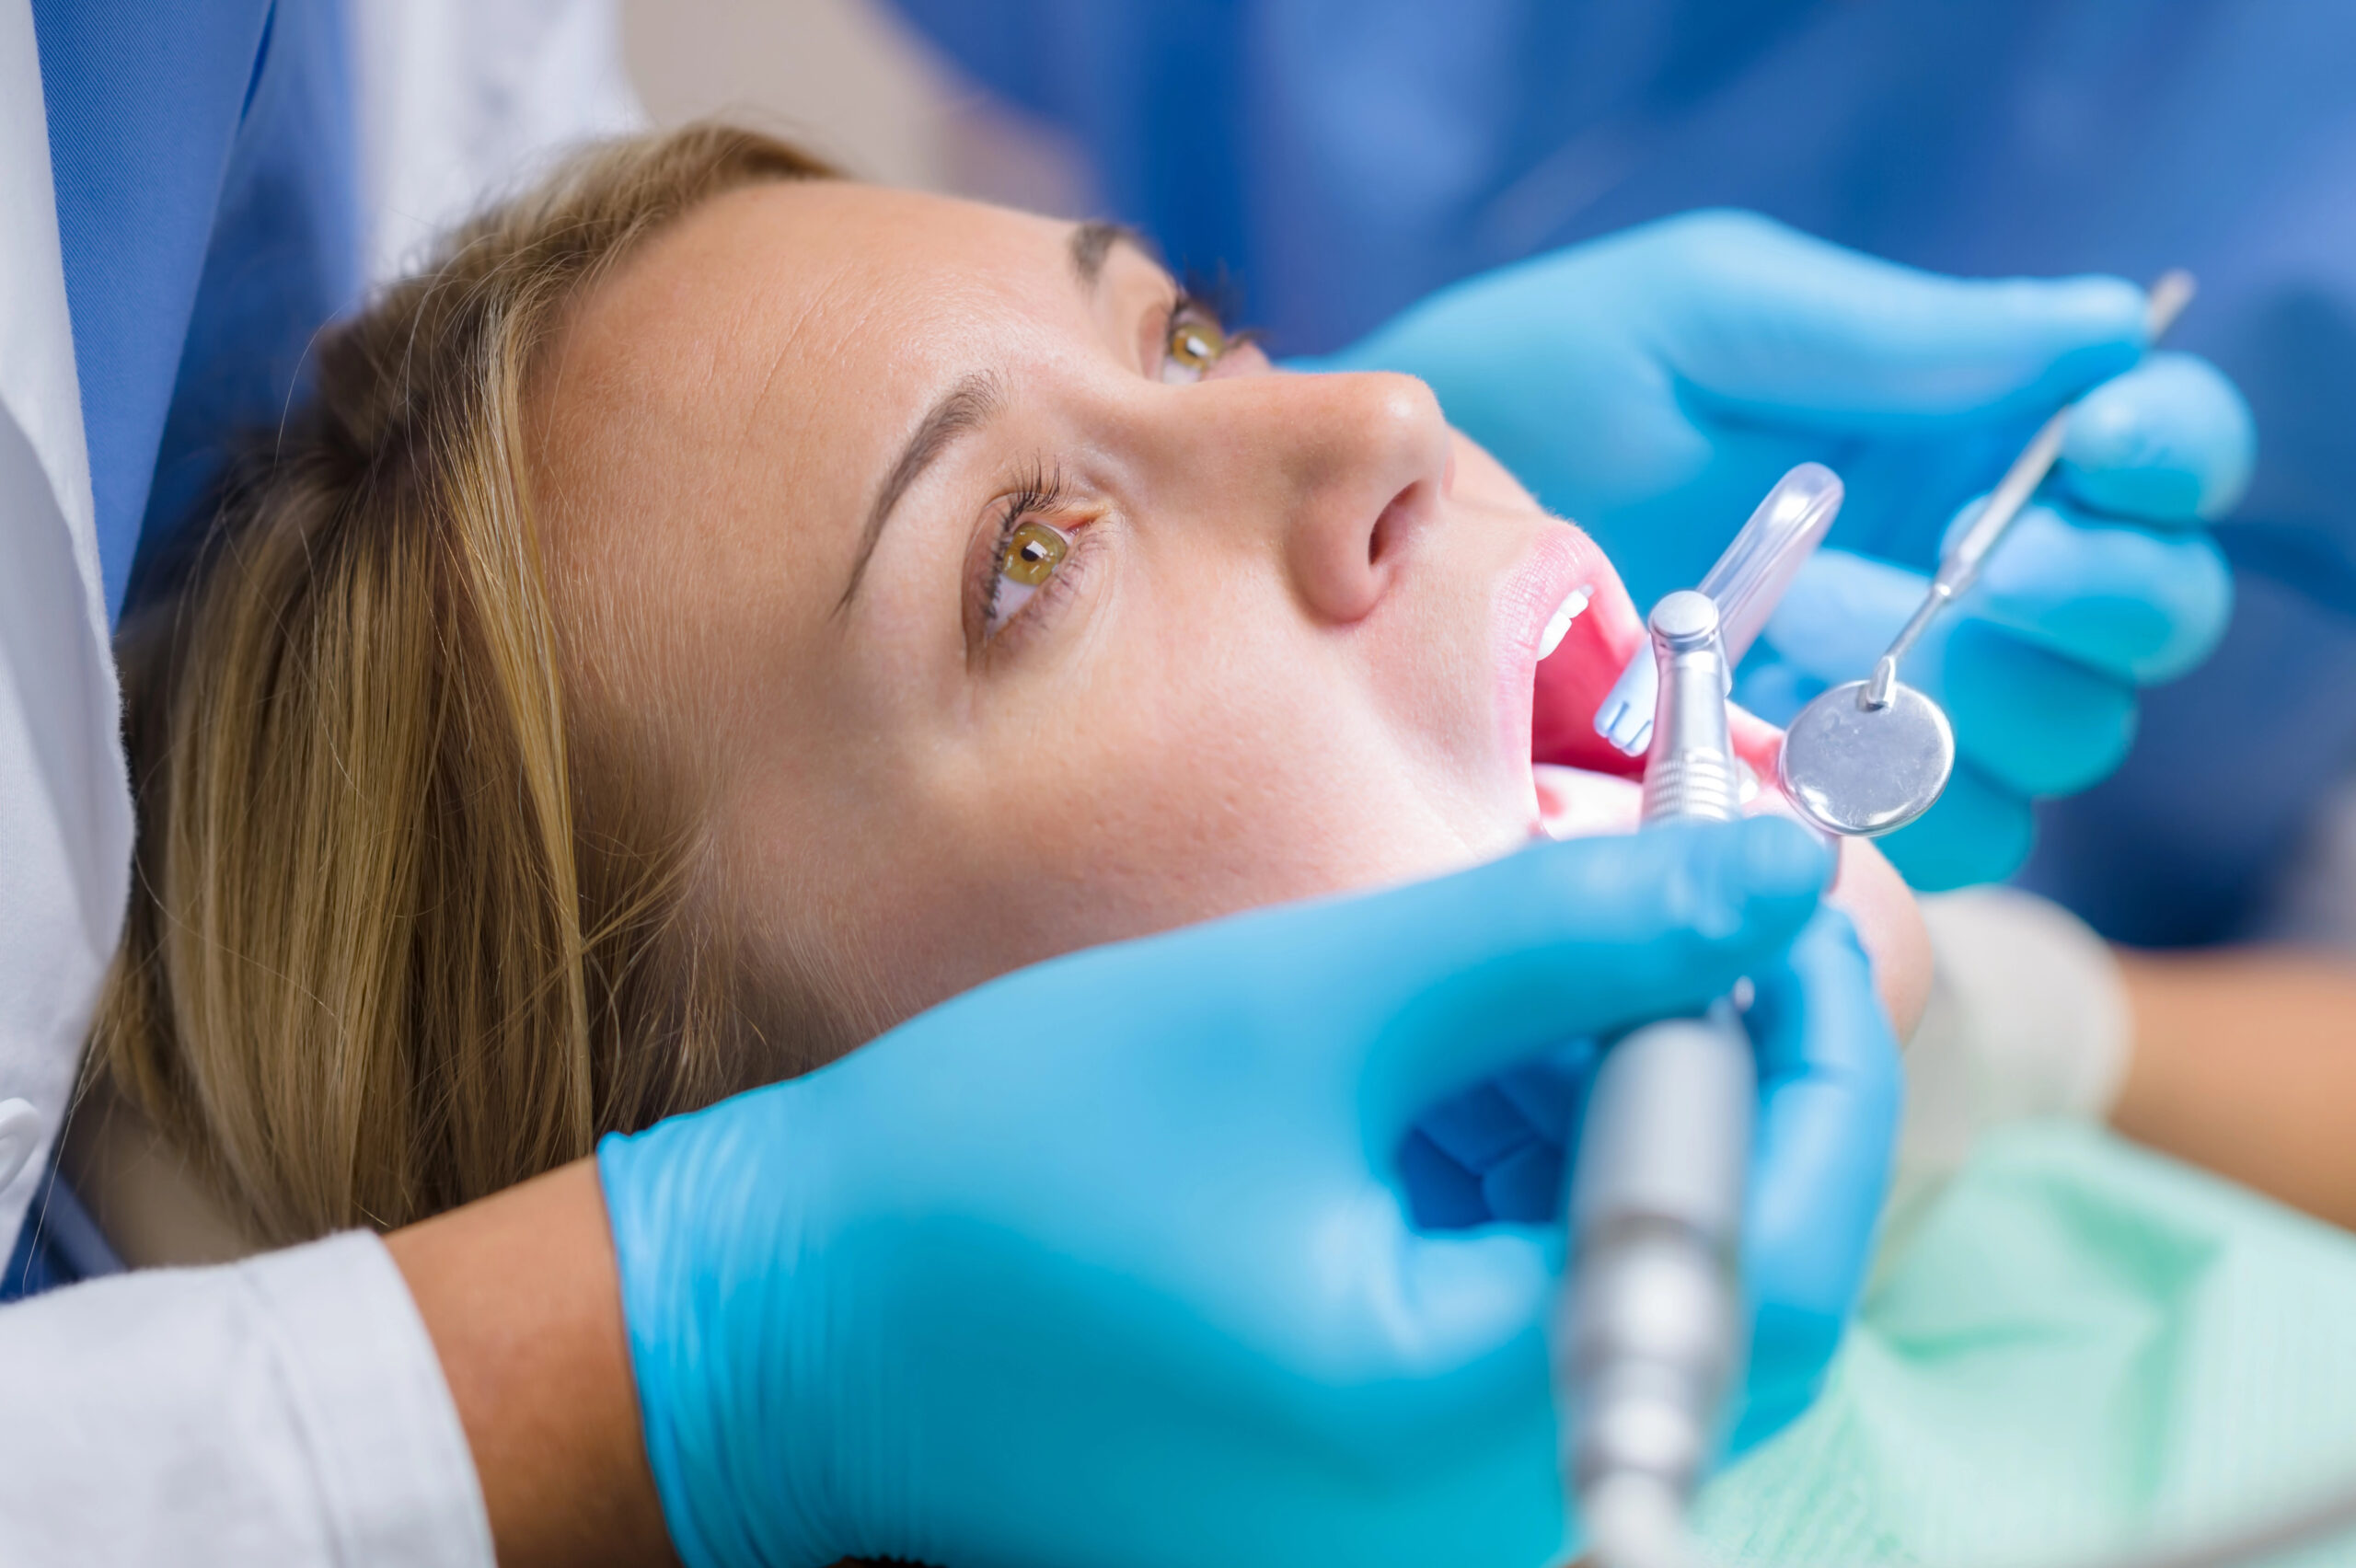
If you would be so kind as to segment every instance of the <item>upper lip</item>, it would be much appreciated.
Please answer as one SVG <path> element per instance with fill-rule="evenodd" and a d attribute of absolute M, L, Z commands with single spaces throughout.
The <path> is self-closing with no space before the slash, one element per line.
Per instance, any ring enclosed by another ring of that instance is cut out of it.
<path fill-rule="evenodd" d="M 1572 525 L 1556 522 L 1544 528 L 1498 592 L 1496 622 L 1499 661 L 1498 703 L 1501 730 L 1509 756 L 1626 773 L 1633 765 L 1592 732 L 1594 712 L 1644 633 L 1617 572 L 1592 540 Z M 1584 587 L 1591 596 L 1558 648 L 1542 665 L 1537 651 L 1547 624 L 1566 597 Z"/>

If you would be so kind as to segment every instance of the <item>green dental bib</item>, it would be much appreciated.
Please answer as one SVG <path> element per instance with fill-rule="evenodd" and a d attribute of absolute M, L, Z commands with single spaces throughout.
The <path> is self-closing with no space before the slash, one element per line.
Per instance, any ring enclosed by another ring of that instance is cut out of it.
<path fill-rule="evenodd" d="M 1698 1523 L 1719 1562 L 1800 1568 L 2047 1563 L 2126 1545 L 2148 1533 L 2214 1528 L 2356 1475 L 2356 1238 L 2074 1123 L 2018 1125 L 1991 1138 L 1957 1180 L 1918 1209 L 1890 1249 L 1818 1405 L 1786 1432 L 1721 1475 L 1703 1493 Z M 2356 1539 L 2343 1539 L 2272 1562 L 2356 1563 Z"/>

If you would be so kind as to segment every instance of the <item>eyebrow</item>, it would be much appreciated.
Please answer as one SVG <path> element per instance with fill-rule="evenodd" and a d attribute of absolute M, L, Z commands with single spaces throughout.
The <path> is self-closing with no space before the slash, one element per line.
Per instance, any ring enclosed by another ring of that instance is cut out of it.
<path fill-rule="evenodd" d="M 1076 225 L 1068 241 L 1069 259 L 1081 291 L 1093 293 L 1109 253 L 1115 245 L 1126 244 L 1143 254 L 1151 254 L 1141 236 L 1126 225 L 1095 219 Z"/>
<path fill-rule="evenodd" d="M 911 436 L 880 488 L 865 521 L 849 582 L 836 607 L 837 614 L 847 608 L 857 595 L 883 529 L 899 501 L 929 467 L 961 437 L 984 426 L 997 414 L 1005 400 L 997 376 L 985 370 L 964 376 L 932 406 Z"/>
<path fill-rule="evenodd" d="M 986 371 L 968 375 L 933 405 L 909 439 L 879 490 L 867 515 L 847 585 L 834 610 L 838 615 L 855 600 L 884 527 L 904 495 L 936 460 L 960 438 L 986 425 L 1004 404 L 1003 387 L 993 375 Z M 1093 294 L 1112 248 L 1126 244 L 1144 254 L 1151 253 L 1140 236 L 1126 225 L 1099 219 L 1078 224 L 1068 237 L 1068 256 L 1081 292 Z"/>

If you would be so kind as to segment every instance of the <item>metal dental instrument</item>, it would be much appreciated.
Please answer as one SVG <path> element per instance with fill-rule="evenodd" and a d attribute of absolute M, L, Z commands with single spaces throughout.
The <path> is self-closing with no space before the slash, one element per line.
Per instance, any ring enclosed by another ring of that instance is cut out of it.
<path fill-rule="evenodd" d="M 1599 1568 L 1712 1568 L 1687 1523 L 1689 1505 L 1716 1448 L 1725 1398 L 1738 1381 L 1748 1345 L 1737 1261 L 1757 1093 L 1755 1058 L 1733 1003 L 1721 999 L 1702 1017 L 1662 1020 L 1630 1032 L 1602 1055 L 1581 1132 L 1570 1199 L 1570 1269 L 1553 1324 L 1555 1384 L 1564 1429 L 1563 1470 Z M 1686 820 L 1731 821 L 1740 813 L 1725 703 L 1729 673 L 1715 602 L 1697 591 L 1668 595 L 1649 617 L 1649 641 L 1658 679 L 1655 744 L 1645 769 L 1645 824 Z M 2076 1562 L 2076 1568 L 2230 1568 L 2356 1529 L 2356 1483 L 2345 1482 L 2296 1506 L 2196 1539 L 2145 1543 Z"/>
<path fill-rule="evenodd" d="M 1738 1378 L 1747 1346 L 1737 1259 L 1757 1087 L 1753 1051 L 1731 1000 L 1720 999 L 1702 1017 L 1665 1020 L 1634 1030 L 1604 1053 L 1586 1113 L 1570 1197 L 1570 1282 L 1556 1304 L 1553 1341 L 1558 1406 L 1564 1412 L 1564 1475 L 1602 1568 L 1656 1568 L 1685 1560 L 1684 1511 L 1715 1452 L 1725 1396 Z M 1696 590 L 1665 596 L 1648 621 L 1658 686 L 1654 739 L 1644 779 L 1643 823 L 1735 820 L 1741 813 L 1726 705 L 1730 669 L 1717 603 Z"/>
<path fill-rule="evenodd" d="M 1941 795 L 1953 771 L 1956 744 L 1946 713 L 1924 694 L 1898 681 L 1899 664 L 1942 609 L 1973 584 L 1987 556 L 1996 547 L 2060 456 L 2073 403 L 2048 420 L 2012 464 L 1978 515 L 1946 552 L 1923 600 L 1877 662 L 1869 678 L 1834 686 L 1807 704 L 1787 730 L 1778 767 L 1784 790 L 1801 814 L 1825 831 L 1845 836 L 1879 836 L 1921 817 Z M 2146 342 L 2156 344 L 2191 298 L 2196 287 L 2189 272 L 2166 271 L 2148 291 Z"/>
<path fill-rule="evenodd" d="M 1701 1017 L 1662 1020 L 1634 1030 L 1605 1051 L 1589 1096 L 1570 1194 L 1570 1269 L 1551 1325 L 1565 1475 L 1598 1568 L 1712 1568 L 1687 1522 L 1690 1503 L 1716 1448 L 1725 1398 L 1738 1381 L 1748 1345 L 1737 1259 L 1757 1094 L 1755 1057 L 1733 1003 L 1723 998 Z M 1667 595 L 1648 621 L 1658 681 L 1655 744 L 1646 769 L 1643 822 L 1730 821 L 1739 814 L 1725 698 L 1729 674 L 1715 603 L 1697 591 Z M 2077 1562 L 2077 1568 L 2230 1568 L 2356 1529 L 2356 1484 L 2345 1482 L 2296 1506 L 2197 1539 L 2146 1542 Z"/>
<path fill-rule="evenodd" d="M 1722 641 L 1729 670 L 1738 665 L 1761 630 L 1796 572 L 1823 539 L 1840 508 L 1844 494 L 1841 479 L 1827 467 L 1810 461 L 1791 468 L 1761 502 L 1698 587 L 1718 606 Z M 1633 655 L 1596 714 L 1595 730 L 1625 755 L 1642 755 L 1654 729 L 1657 673 L 1653 651 L 1644 647 Z"/>

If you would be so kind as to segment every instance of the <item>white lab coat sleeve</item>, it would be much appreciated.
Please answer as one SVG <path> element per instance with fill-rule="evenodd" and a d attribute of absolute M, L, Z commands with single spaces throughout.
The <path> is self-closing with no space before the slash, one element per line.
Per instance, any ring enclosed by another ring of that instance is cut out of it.
<path fill-rule="evenodd" d="M 225 1268 L 119 1276 L 0 1309 L 0 1562 L 105 1568 L 117 1563 L 333 1563 L 344 1568 L 491 1562 L 488 1528 L 467 1447 L 429 1339 L 388 1253 L 372 1238 L 345 1238 Z M 132 824 L 54 205 L 39 61 L 29 0 L 0 0 L 0 1257 L 7 1252 L 64 1113 L 98 985 L 117 942 L 129 885 Z"/>
<path fill-rule="evenodd" d="M 1961 1169 L 1981 1136 L 2003 1125 L 2036 1117 L 2106 1121 L 2123 1086 L 2132 1050 L 2132 1017 L 2123 980 L 2108 944 L 2072 912 L 2024 890 L 1989 885 L 1921 899 L 1934 959 L 1933 997 L 1907 1049 L 1908 1092 L 1897 1162 L 1900 1191 L 1928 1191 Z"/>
<path fill-rule="evenodd" d="M 229 1266 L 141 1272 L 66 1288 L 0 1310 L 0 1562 L 30 1564 L 336 1565 L 340 1568 L 491 1568 L 493 1551 L 471 1458 L 428 1335 L 390 1256 L 375 1238 L 355 1233 Z"/>
<path fill-rule="evenodd" d="M 91 1009 L 117 941 L 129 885 L 133 815 L 120 740 L 118 698 L 100 588 L 90 484 L 58 236 L 37 50 L 29 0 L 0 0 L 0 1258 L 14 1245 L 28 1200 L 61 1124 Z"/>

